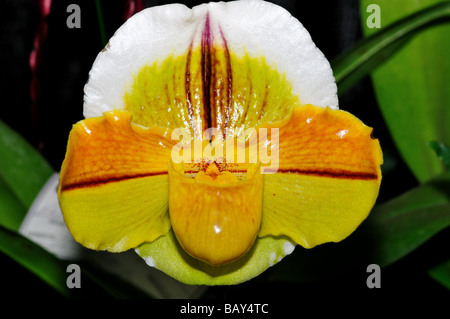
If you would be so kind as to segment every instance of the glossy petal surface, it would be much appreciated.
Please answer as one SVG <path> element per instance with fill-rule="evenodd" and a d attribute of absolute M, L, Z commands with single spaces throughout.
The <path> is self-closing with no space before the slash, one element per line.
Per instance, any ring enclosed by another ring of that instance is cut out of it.
<path fill-rule="evenodd" d="M 264 189 L 263 220 L 259 236 L 285 234 L 302 246 L 309 248 L 325 242 L 342 240 L 355 230 L 358 225 L 367 217 L 377 197 L 381 179 L 380 165 L 382 164 L 382 155 L 378 140 L 371 137 L 372 130 L 355 117 L 345 111 L 325 109 L 309 105 L 296 108 L 288 122 L 279 128 L 279 164 L 276 174 L 265 174 Z"/>
<path fill-rule="evenodd" d="M 217 170 L 206 169 L 207 176 L 212 176 L 209 180 L 205 178 L 201 179 L 197 178 L 186 177 L 183 169 L 180 173 L 170 164 L 169 169 L 169 208 L 172 227 L 182 247 L 192 255 L 213 265 L 225 264 L 235 260 L 247 252 L 251 247 L 260 229 L 262 211 L 263 177 L 259 169 L 248 172 L 244 181 L 236 180 L 221 182 L 219 178 L 227 173 L 234 177 L 233 173 L 227 172 L 222 173 Z M 217 167 L 214 162 L 207 167 Z"/>
<path fill-rule="evenodd" d="M 158 129 L 146 129 L 130 124 L 130 113 L 115 111 L 98 118 L 87 119 L 76 124 L 70 134 L 66 156 L 60 173 L 59 197 L 66 224 L 76 240 L 91 249 L 106 250 L 117 252 L 133 248 L 145 241 L 151 241 L 166 233 L 171 228 L 167 212 L 168 206 L 168 184 L 167 173 L 172 143 L 165 138 L 165 131 Z"/>

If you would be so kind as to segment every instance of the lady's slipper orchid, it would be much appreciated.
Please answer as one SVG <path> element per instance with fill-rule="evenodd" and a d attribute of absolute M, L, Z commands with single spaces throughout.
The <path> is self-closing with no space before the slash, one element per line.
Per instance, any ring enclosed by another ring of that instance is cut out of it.
<path fill-rule="evenodd" d="M 183 5 L 175 4 L 146 9 L 129 19 L 116 33 L 95 61 L 85 88 L 84 120 L 74 125 L 70 134 L 66 156 L 61 171 L 59 197 L 66 224 L 76 240 L 90 249 L 119 252 L 134 248 L 147 263 L 187 284 L 236 284 L 255 277 L 293 251 L 296 244 L 309 248 L 327 242 L 338 242 L 350 235 L 368 215 L 377 197 L 381 179 L 382 155 L 378 141 L 371 136 L 372 129 L 350 114 L 339 110 L 334 79 L 330 65 L 301 24 L 282 8 L 264 1 L 245 0 L 226 3 L 209 3 L 189 9 Z"/>

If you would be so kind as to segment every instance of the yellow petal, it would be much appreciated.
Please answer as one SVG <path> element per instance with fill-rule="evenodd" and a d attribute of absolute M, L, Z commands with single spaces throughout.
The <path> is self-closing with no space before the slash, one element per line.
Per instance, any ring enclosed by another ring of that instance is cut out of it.
<path fill-rule="evenodd" d="M 61 171 L 59 189 L 59 200 L 66 224 L 75 239 L 88 248 L 118 252 L 133 248 L 145 241 L 151 241 L 166 233 L 171 228 L 167 212 L 168 206 L 168 188 L 167 167 L 173 143 L 166 137 L 168 133 L 159 128 L 145 129 L 131 124 L 131 113 L 120 111 L 107 112 L 104 117 L 90 118 L 75 124 L 70 134 L 66 156 Z"/>
<path fill-rule="evenodd" d="M 221 173 L 216 169 L 206 169 L 205 173 L 199 178 L 193 178 L 185 175 L 185 168 L 178 169 L 172 163 L 169 167 L 169 202 L 170 218 L 173 230 L 181 246 L 191 255 L 213 265 L 221 265 L 235 260 L 247 252 L 251 247 L 256 237 L 260 227 L 261 217 L 263 179 L 259 169 L 253 169 L 247 173 L 245 180 L 237 181 L 232 173 L 228 172 Z M 217 165 L 213 162 L 209 167 Z"/>
<path fill-rule="evenodd" d="M 347 237 L 368 215 L 377 198 L 381 179 L 380 165 L 382 164 L 382 155 L 378 140 L 371 137 L 372 130 L 351 114 L 340 110 L 331 110 L 308 105 L 303 107 L 296 107 L 289 121 L 279 128 L 279 161 L 270 165 L 277 168 L 276 174 L 266 174 L 264 178 L 264 194 L 263 219 L 259 236 L 285 234 L 302 246 L 309 248 L 325 242 L 339 241 Z"/>

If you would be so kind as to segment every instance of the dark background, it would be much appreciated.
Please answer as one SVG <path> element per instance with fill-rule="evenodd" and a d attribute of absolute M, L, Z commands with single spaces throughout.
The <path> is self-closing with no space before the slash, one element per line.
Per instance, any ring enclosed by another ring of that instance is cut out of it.
<path fill-rule="evenodd" d="M 41 19 L 37 2 L 30 0 L 1 0 L 0 5 L 0 60 L 2 64 L 0 75 L 0 118 L 23 136 L 44 155 L 55 170 L 59 171 L 65 152 L 68 134 L 73 124 L 82 119 L 83 91 L 92 64 L 102 45 L 94 0 L 61 0 L 53 1 L 50 14 L 47 18 L 48 33 L 41 47 L 42 58 L 37 75 L 39 88 L 37 100 L 33 103 L 30 96 L 31 71 L 29 65 L 29 58 L 33 45 L 33 40 Z M 270 276 L 271 268 L 260 278 L 241 285 L 229 287 L 214 287 L 208 290 L 206 297 L 221 297 L 286 298 L 311 296 L 320 298 L 326 295 L 352 298 L 396 298 L 407 295 L 422 296 L 433 294 L 444 294 L 448 292 L 426 274 L 428 267 L 439 261 L 432 252 L 443 242 L 449 242 L 449 231 L 438 235 L 404 259 L 382 270 L 382 288 L 369 290 L 366 285 L 366 264 L 353 267 L 347 271 L 333 270 L 333 264 L 322 265 L 327 269 L 325 277 L 301 283 L 267 282 L 264 276 Z M 273 2 L 282 6 L 299 19 L 310 33 L 314 42 L 330 61 L 347 49 L 362 37 L 358 1 L 353 0 L 305 1 L 283 0 Z M 351 112 L 369 126 L 374 127 L 374 136 L 379 138 L 385 154 L 389 154 L 385 161 L 392 169 L 384 175 L 378 202 L 383 202 L 418 184 L 398 155 L 378 110 L 370 79 L 366 77 L 340 97 L 340 108 Z M 32 298 L 39 297 L 59 297 L 59 295 L 10 259 L 1 254 L 0 263 L 2 276 L 2 288 L 7 290 L 10 296 Z M 108 1 L 100 1 L 108 39 L 124 21 L 125 0 Z M 81 29 L 70 29 L 66 26 L 67 6 L 73 2 L 81 7 Z M 145 7 L 169 3 L 172 1 L 145 1 Z M 203 1 L 182 1 L 189 7 L 199 4 Z M 87 283 L 86 292 L 85 297 L 94 296 Z M 283 262 L 289 262 L 289 256 Z"/>

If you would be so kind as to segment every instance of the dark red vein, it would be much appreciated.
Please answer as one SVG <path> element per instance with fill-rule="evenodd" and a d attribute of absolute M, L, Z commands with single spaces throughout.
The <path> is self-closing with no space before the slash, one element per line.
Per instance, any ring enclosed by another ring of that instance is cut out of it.
<path fill-rule="evenodd" d="M 203 97 L 204 111 L 205 123 L 207 124 L 207 128 L 212 128 L 211 103 L 210 99 L 211 79 L 211 56 L 212 40 L 212 36 L 210 28 L 210 22 L 209 13 L 207 13 L 206 18 L 205 24 L 202 35 L 201 44 L 201 58 L 202 80 Z"/>
<path fill-rule="evenodd" d="M 142 174 L 131 175 L 127 175 L 116 177 L 106 177 L 104 178 L 100 177 L 96 178 L 92 178 L 88 180 L 82 182 L 69 184 L 64 184 L 61 188 L 62 191 L 65 191 L 77 189 L 91 187 L 95 187 L 111 183 L 123 181 L 138 178 L 162 175 L 169 173 L 166 171 L 160 171 L 158 172 L 154 172 Z"/>
<path fill-rule="evenodd" d="M 374 173 L 359 172 L 355 172 L 342 170 L 329 170 L 325 171 L 313 170 L 288 169 L 277 169 L 265 168 L 265 172 L 288 173 L 317 176 L 324 177 L 336 178 L 341 179 L 367 180 L 374 180 L 378 179 L 378 175 Z"/>
<path fill-rule="evenodd" d="M 233 80 L 231 64 L 230 52 L 229 51 L 227 42 L 225 38 L 222 30 L 219 25 L 219 28 L 222 40 L 224 45 L 225 51 L 226 64 L 227 80 L 227 104 L 225 112 L 226 116 L 224 122 L 224 135 L 226 131 L 228 127 L 233 104 L 232 103 L 232 93 L 233 85 L 232 87 Z"/>
<path fill-rule="evenodd" d="M 190 68 L 191 61 L 192 49 L 193 44 L 192 42 L 187 55 L 186 65 L 185 78 L 185 90 L 187 106 L 189 119 L 192 127 L 194 128 L 194 117 L 192 104 L 190 88 L 190 81 L 191 77 Z"/>

